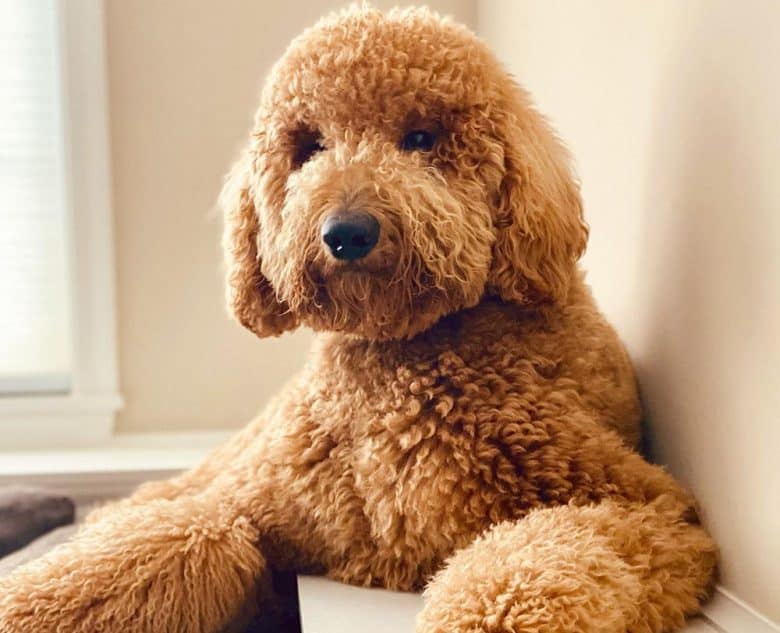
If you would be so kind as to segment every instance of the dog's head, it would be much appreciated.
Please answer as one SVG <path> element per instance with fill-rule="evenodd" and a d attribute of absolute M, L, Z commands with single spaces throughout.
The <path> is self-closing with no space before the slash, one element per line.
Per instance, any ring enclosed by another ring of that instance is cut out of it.
<path fill-rule="evenodd" d="M 487 294 L 525 304 L 563 300 L 587 239 L 578 188 L 570 169 L 567 153 L 544 120 L 482 42 L 465 29 L 422 9 L 383 13 L 369 8 L 354 8 L 326 18 L 295 40 L 267 79 L 249 147 L 231 173 L 220 200 L 226 216 L 225 246 L 228 260 L 229 302 L 239 321 L 259 335 L 276 335 L 301 323 L 318 330 L 344 331 L 375 339 L 412 337 L 449 313 L 475 305 Z"/>

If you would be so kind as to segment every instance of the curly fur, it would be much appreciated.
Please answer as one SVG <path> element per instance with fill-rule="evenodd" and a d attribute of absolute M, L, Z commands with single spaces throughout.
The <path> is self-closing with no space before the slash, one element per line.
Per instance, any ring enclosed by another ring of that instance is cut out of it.
<path fill-rule="evenodd" d="M 635 453 L 640 413 L 633 371 L 620 341 L 598 311 L 576 265 L 588 239 L 579 192 L 563 145 L 483 44 L 465 29 L 424 10 L 381 12 L 361 6 L 328 17 L 294 41 L 267 80 L 249 147 L 233 169 L 223 192 L 229 305 L 239 321 L 262 337 L 305 325 L 322 332 L 304 369 L 256 420 L 197 468 L 174 479 L 142 486 L 133 496 L 96 512 L 74 540 L 0 582 L 0 632 L 214 632 L 234 627 L 268 590 L 263 580 L 270 568 L 320 572 L 345 582 L 427 592 L 419 632 L 566 631 L 658 632 L 677 630 L 707 594 L 716 564 L 716 548 L 697 520 L 693 499 L 670 476 Z M 370 211 L 380 223 L 380 242 L 366 258 L 349 264 L 329 256 L 318 235 L 325 215 L 346 208 Z M 404 152 L 399 139 L 413 129 L 425 129 L 438 137 L 431 151 Z"/>

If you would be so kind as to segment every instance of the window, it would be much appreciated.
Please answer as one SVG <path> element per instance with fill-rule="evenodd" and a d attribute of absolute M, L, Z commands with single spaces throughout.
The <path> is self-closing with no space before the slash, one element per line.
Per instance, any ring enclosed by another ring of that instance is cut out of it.
<path fill-rule="evenodd" d="M 121 403 L 117 387 L 109 153 L 108 149 L 103 0 L 0 0 L 0 427 L 3 431 L 0 449 L 96 443 L 110 437 L 115 413 Z"/>
<path fill-rule="evenodd" d="M 45 1 L 7 1 L 0 3 L 0 228 L 0 297 L 4 298 L 0 318 L 0 393 L 68 392 L 70 388 L 71 335 L 69 322 L 68 263 L 66 244 L 63 130 L 56 13 L 53 0 Z"/>

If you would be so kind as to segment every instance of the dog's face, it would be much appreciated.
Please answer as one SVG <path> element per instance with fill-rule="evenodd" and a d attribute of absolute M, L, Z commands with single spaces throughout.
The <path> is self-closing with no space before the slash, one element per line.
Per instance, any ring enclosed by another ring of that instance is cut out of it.
<path fill-rule="evenodd" d="M 577 187 L 569 171 L 567 156 L 547 125 L 481 42 L 466 30 L 423 10 L 383 13 L 362 7 L 328 17 L 294 41 L 267 80 L 250 146 L 231 174 L 221 199 L 226 215 L 229 299 L 239 321 L 260 335 L 276 334 L 302 323 L 316 329 L 348 332 L 375 339 L 412 337 L 445 315 L 476 304 L 488 293 L 516 302 L 559 301 L 564 297 L 587 237 Z"/>

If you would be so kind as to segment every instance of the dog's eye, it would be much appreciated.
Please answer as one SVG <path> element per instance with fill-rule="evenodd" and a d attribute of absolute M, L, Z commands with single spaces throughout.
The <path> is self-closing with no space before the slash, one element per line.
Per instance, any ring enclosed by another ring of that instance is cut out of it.
<path fill-rule="evenodd" d="M 293 153 L 293 162 L 295 169 L 299 168 L 313 157 L 317 153 L 325 150 L 321 137 L 319 133 L 307 130 L 296 135 Z"/>
<path fill-rule="evenodd" d="M 413 130 L 407 133 L 403 138 L 401 142 L 401 148 L 405 151 L 428 151 L 432 149 L 436 141 L 436 135 L 429 131 L 419 129 L 421 130 Z"/>

